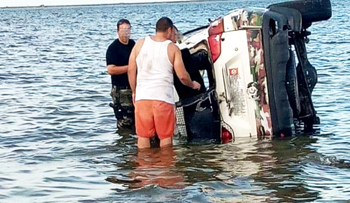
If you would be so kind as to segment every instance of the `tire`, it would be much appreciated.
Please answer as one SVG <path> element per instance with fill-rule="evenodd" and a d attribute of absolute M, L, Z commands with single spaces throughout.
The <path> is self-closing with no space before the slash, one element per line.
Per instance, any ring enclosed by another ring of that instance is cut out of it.
<path fill-rule="evenodd" d="M 286 69 L 287 67 L 286 74 L 286 86 L 288 97 L 289 102 L 291 107 L 293 111 L 293 117 L 297 119 L 301 111 L 301 107 L 299 95 L 298 85 L 297 72 L 296 74 L 295 56 L 293 50 L 289 50 L 290 54 L 290 57 L 287 64 Z"/>
<path fill-rule="evenodd" d="M 295 9 L 299 11 L 302 15 L 303 25 L 305 28 L 311 25 L 311 23 L 319 21 L 328 20 L 332 15 L 331 3 L 330 0 L 297 0 L 295 1 L 291 1 L 273 4 L 268 7 L 269 8 L 278 7 L 282 7 Z"/>

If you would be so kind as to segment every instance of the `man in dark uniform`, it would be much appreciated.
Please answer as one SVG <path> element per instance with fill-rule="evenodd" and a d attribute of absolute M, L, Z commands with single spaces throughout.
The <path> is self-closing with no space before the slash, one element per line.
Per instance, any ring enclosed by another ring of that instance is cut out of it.
<path fill-rule="evenodd" d="M 131 34 L 131 26 L 130 22 L 126 19 L 120 19 L 117 24 L 117 35 L 120 37 L 117 39 L 108 47 L 106 55 L 107 71 L 111 76 L 112 89 L 111 94 L 113 101 L 110 105 L 114 110 L 115 115 L 117 120 L 117 128 L 132 128 L 134 125 L 134 108 L 132 102 L 132 95 L 129 84 L 127 74 L 129 57 L 132 49 L 136 43 L 130 38 Z"/>

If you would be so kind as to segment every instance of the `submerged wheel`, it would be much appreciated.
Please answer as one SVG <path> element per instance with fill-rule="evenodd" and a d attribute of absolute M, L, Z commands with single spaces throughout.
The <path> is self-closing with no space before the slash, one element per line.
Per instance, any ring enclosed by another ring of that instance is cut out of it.
<path fill-rule="evenodd" d="M 302 15 L 302 17 L 303 27 L 306 28 L 310 26 L 312 22 L 320 21 L 329 19 L 332 15 L 331 3 L 330 0 L 298 0 L 294 1 L 291 1 L 273 4 L 268 7 L 268 8 L 277 7 L 282 7 L 295 9 L 299 11 Z"/>
<path fill-rule="evenodd" d="M 299 96 L 298 83 L 296 70 L 295 59 L 295 55 L 293 51 L 289 49 L 290 57 L 287 64 L 286 77 L 286 86 L 288 97 L 289 102 L 291 107 L 293 111 L 293 117 L 296 118 L 297 118 L 301 111 L 300 97 Z"/>

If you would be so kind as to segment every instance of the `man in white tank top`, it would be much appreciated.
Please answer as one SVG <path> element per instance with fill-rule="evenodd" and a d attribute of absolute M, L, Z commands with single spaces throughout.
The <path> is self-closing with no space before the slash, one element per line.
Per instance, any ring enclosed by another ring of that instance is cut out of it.
<path fill-rule="evenodd" d="M 173 23 L 168 17 L 162 17 L 157 21 L 156 28 L 156 35 L 139 40 L 134 47 L 131 53 L 129 61 L 128 74 L 129 82 L 133 95 L 133 99 L 135 107 L 135 119 L 136 133 L 138 137 L 138 148 L 150 148 L 150 140 L 153 136 L 158 135 L 160 142 L 160 147 L 172 146 L 172 137 L 174 133 L 175 123 L 175 113 L 174 102 L 175 104 L 173 81 L 173 73 L 174 71 L 183 84 L 194 89 L 200 89 L 200 85 L 197 81 L 192 81 L 184 66 L 179 48 L 174 43 L 170 41 L 175 32 Z"/>

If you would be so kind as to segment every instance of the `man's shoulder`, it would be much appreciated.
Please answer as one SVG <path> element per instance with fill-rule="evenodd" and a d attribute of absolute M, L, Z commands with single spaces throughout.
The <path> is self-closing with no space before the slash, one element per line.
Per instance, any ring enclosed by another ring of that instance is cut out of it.
<path fill-rule="evenodd" d="M 145 38 L 141 38 L 137 40 L 136 43 L 137 44 L 143 43 L 145 40 Z"/>
<path fill-rule="evenodd" d="M 168 44 L 168 51 L 170 51 L 172 53 L 178 52 L 181 50 L 179 48 L 175 43 L 171 42 Z"/>
<path fill-rule="evenodd" d="M 140 49 L 144 43 L 145 39 L 146 38 L 141 38 L 137 40 L 135 46 L 137 49 Z"/>
<path fill-rule="evenodd" d="M 118 46 L 119 42 L 118 38 L 117 40 L 116 38 L 108 47 L 108 49 L 112 49 Z"/>
<path fill-rule="evenodd" d="M 135 44 L 135 40 L 131 39 L 129 41 L 129 45 L 134 46 Z"/>
<path fill-rule="evenodd" d="M 171 42 L 169 42 L 168 46 L 174 49 L 177 49 L 178 47 L 175 43 Z"/>

